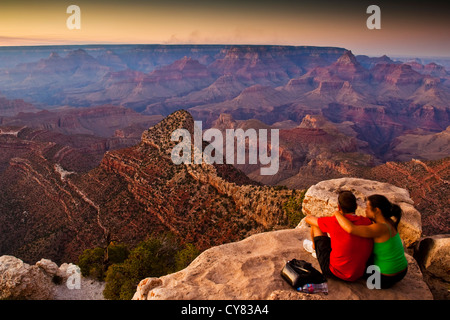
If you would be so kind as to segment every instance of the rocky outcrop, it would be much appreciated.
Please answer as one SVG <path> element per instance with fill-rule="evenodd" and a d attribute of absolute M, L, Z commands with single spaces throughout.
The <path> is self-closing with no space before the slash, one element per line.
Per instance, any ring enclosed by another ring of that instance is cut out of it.
<path fill-rule="evenodd" d="M 179 129 L 185 129 L 189 131 L 193 136 L 194 132 L 194 120 L 190 113 L 184 110 L 179 111 L 175 112 L 147 130 L 142 134 L 142 143 L 149 145 L 163 151 L 170 156 L 173 147 L 178 143 L 171 140 L 171 135 L 174 130 Z"/>
<path fill-rule="evenodd" d="M 104 285 L 94 280 L 85 278 L 81 276 L 79 269 L 76 265 L 64 263 L 60 266 L 48 259 L 42 259 L 34 265 L 30 265 L 13 256 L 4 255 L 0 257 L 0 300 L 70 300 L 75 299 L 79 300 L 96 299 L 96 300 L 103 299 L 102 293 Z"/>
<path fill-rule="evenodd" d="M 450 283 L 450 234 L 445 235 L 438 235 L 427 237 L 421 240 L 418 249 L 416 257 L 421 267 L 423 267 L 426 271 L 443 280 Z"/>
<path fill-rule="evenodd" d="M 357 199 L 358 206 L 356 214 L 365 216 L 365 206 L 366 208 L 365 198 L 370 195 L 375 194 L 381 194 L 385 196 L 392 202 L 397 204 L 401 207 L 403 214 L 399 226 L 400 235 L 406 247 L 410 247 L 419 240 L 422 232 L 421 217 L 420 213 L 416 210 L 407 190 L 385 183 L 370 180 L 354 178 L 342 178 L 323 181 L 309 188 L 305 195 L 303 202 L 303 213 L 320 217 L 332 215 L 337 207 L 337 202 L 338 192 L 344 190 L 348 190 L 353 192 Z"/>
<path fill-rule="evenodd" d="M 299 75 L 302 73 L 302 69 L 292 61 L 285 57 L 292 53 L 292 48 L 284 47 L 275 48 L 277 47 L 245 46 L 236 46 L 229 49 L 223 59 L 218 59 L 212 63 L 209 67 L 215 73 L 220 75 L 225 74 L 233 74 L 240 80 L 244 82 L 250 83 L 254 81 L 267 83 L 271 82 L 278 83 L 288 82 L 290 74 Z M 280 56 L 283 56 L 283 60 L 276 59 Z"/>
<path fill-rule="evenodd" d="M 369 78 L 369 72 L 363 68 L 351 51 L 346 51 L 337 61 L 329 66 L 315 69 L 310 72 L 311 75 L 319 75 L 323 79 L 336 79 L 352 81 L 360 80 L 365 80 Z"/>
<path fill-rule="evenodd" d="M 301 192 L 274 187 L 260 185 L 229 164 L 174 164 L 171 158 L 171 152 L 176 143 L 169 138 L 174 130 L 183 128 L 192 133 L 194 129 L 194 120 L 188 112 L 179 110 L 144 132 L 140 143 L 129 148 L 107 152 L 98 167 L 84 173 L 62 161 L 70 150 L 47 142 L 32 154 L 18 153 L 17 148 L 0 153 L 0 169 L 3 164 L 6 168 L 3 176 L 0 172 L 0 207 L 10 214 L 0 215 L 0 243 L 4 249 L 2 253 L 16 256 L 31 264 L 45 256 L 59 263 L 65 261 L 75 261 L 83 250 L 97 246 L 103 246 L 108 236 L 131 246 L 136 245 L 151 234 L 156 235 L 169 231 L 182 241 L 193 243 L 201 250 L 227 242 L 240 240 L 255 233 L 288 226 L 288 218 L 284 205 L 289 200 L 300 202 Z M 33 137 L 31 144 L 35 145 L 37 140 L 54 141 L 43 136 L 47 133 L 26 128 L 18 133 L 19 137 Z M 1 134 L 0 140 L 14 141 L 19 139 L 12 135 Z M 81 150 L 87 161 L 91 160 L 86 150 Z M 51 201 L 42 201 L 43 195 Z"/>
<path fill-rule="evenodd" d="M 417 72 L 412 69 L 410 65 L 404 64 L 378 64 L 371 70 L 374 80 L 382 82 L 386 82 L 390 84 L 401 85 L 405 85 L 412 84 L 419 85 L 422 81 L 423 77 Z"/>
<path fill-rule="evenodd" d="M 61 280 L 65 274 L 62 269 L 60 270 L 56 264 L 46 259 L 42 259 L 34 265 L 30 265 L 25 263 L 21 260 L 14 257 L 5 255 L 0 257 L 0 299 L 15 299 L 38 300 L 54 299 L 54 279 L 59 276 Z"/>
<path fill-rule="evenodd" d="M 0 299 L 18 299 L 41 300 L 45 300 L 53 298 L 53 291 L 52 278 L 46 273 L 44 268 L 40 268 L 37 265 L 31 266 L 16 258 L 11 256 L 2 256 L 0 259 Z"/>
<path fill-rule="evenodd" d="M 416 262 L 411 256 L 407 255 L 409 266 L 408 273 L 404 279 L 393 287 L 387 290 L 368 289 L 365 281 L 361 279 L 353 283 L 329 279 L 328 284 L 329 291 L 328 296 L 322 293 L 314 294 L 298 293 L 286 283 L 280 275 L 282 269 L 286 261 L 293 258 L 306 260 L 319 270 L 318 261 L 301 248 L 303 239 L 309 238 L 309 228 L 304 226 L 294 229 L 275 231 L 254 235 L 242 241 L 223 245 L 209 249 L 204 252 L 186 268 L 176 273 L 158 278 L 148 278 L 141 281 L 133 298 L 137 300 L 164 300 L 168 299 L 179 300 L 203 299 L 216 300 L 240 299 L 244 300 L 269 299 L 312 300 L 393 299 L 405 299 L 409 300 L 432 299 L 432 294 L 423 280 L 421 272 Z"/>
<path fill-rule="evenodd" d="M 414 255 L 424 275 L 424 278 L 431 290 L 435 299 L 446 300 L 450 300 L 450 293 L 449 289 L 450 279 L 450 234 L 443 234 L 441 235 L 436 235 L 422 238 L 415 249 Z"/>
<path fill-rule="evenodd" d="M 239 183 L 243 175 L 236 170 L 232 170 L 230 165 L 212 165 L 203 163 L 199 165 L 191 164 L 177 166 L 177 170 L 180 170 L 198 183 L 212 187 L 222 196 L 232 200 L 233 206 L 244 215 L 243 219 L 251 219 L 268 229 L 286 224 L 286 217 L 283 208 L 283 203 L 291 197 L 299 200 L 301 195 L 297 192 L 290 190 L 258 185 L 250 180 Z M 164 157 L 166 162 L 176 142 L 170 140 L 171 133 L 178 128 L 187 129 L 192 135 L 194 131 L 194 121 L 191 115 L 183 110 L 178 110 L 142 134 L 142 145 L 157 149 L 160 157 Z M 141 187 L 140 182 L 136 184 L 135 177 L 130 170 L 137 165 L 123 165 L 122 156 L 118 160 L 110 161 L 113 155 L 109 153 L 105 157 L 103 164 L 109 166 L 109 170 L 117 172 L 136 186 L 133 192 L 141 202 L 146 202 L 148 197 L 142 197 L 136 195 Z M 128 168 L 128 172 L 124 172 L 123 168 Z M 151 192 L 155 193 L 156 186 Z M 116 165 L 112 169 L 114 161 Z M 157 161 L 161 163 L 163 159 Z M 165 212 L 160 215 L 165 216 Z"/>

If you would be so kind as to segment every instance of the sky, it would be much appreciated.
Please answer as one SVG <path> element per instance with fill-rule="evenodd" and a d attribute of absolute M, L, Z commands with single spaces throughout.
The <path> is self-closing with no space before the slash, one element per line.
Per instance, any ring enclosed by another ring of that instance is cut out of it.
<path fill-rule="evenodd" d="M 259 0 L 208 0 L 174 0 L 154 1 L 132 0 L 123 1 L 115 0 L 60 0 L 56 1 L 42 0 L 0 0 L 0 46 L 90 44 L 255 44 L 332 46 L 350 49 L 356 54 L 399 56 L 450 56 L 450 6 L 442 2 L 418 1 L 344 1 L 317 0 L 313 1 Z M 381 29 L 367 29 L 366 21 L 371 15 L 366 12 L 368 6 L 373 4 L 380 6 Z M 72 15 L 66 12 L 69 5 L 77 5 L 80 9 L 80 29 L 69 30 L 65 21 Z"/>

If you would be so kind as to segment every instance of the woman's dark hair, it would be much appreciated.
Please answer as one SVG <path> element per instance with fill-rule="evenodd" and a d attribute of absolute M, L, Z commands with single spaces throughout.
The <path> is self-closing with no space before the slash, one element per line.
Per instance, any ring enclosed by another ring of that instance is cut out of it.
<path fill-rule="evenodd" d="M 338 203 L 343 213 L 353 213 L 356 211 L 357 207 L 356 197 L 354 195 L 351 191 L 340 191 L 339 194 L 338 199 Z"/>
<path fill-rule="evenodd" d="M 401 208 L 397 205 L 396 204 L 392 204 L 385 196 L 376 194 L 368 197 L 367 199 L 370 203 L 373 209 L 374 208 L 379 208 L 384 218 L 391 220 L 393 223 L 395 228 L 397 229 L 399 223 L 402 216 L 402 212 Z M 391 217 L 395 217 L 395 221 L 392 220 Z"/>

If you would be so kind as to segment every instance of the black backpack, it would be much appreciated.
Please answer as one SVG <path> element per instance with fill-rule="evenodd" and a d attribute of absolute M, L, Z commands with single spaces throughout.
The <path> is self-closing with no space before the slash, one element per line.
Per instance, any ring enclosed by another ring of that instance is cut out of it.
<path fill-rule="evenodd" d="M 296 289 L 306 284 L 315 284 L 322 283 L 326 282 L 326 278 L 316 269 L 309 262 L 302 260 L 293 259 L 286 262 L 286 264 L 282 270 L 281 275 L 292 287 Z"/>

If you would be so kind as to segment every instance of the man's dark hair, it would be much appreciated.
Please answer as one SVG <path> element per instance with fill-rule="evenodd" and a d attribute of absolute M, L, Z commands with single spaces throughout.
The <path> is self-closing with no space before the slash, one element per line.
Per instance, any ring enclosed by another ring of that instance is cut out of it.
<path fill-rule="evenodd" d="M 338 203 L 343 213 L 353 213 L 355 212 L 357 207 L 356 198 L 352 192 L 350 191 L 340 191 L 339 194 L 338 199 Z"/>

